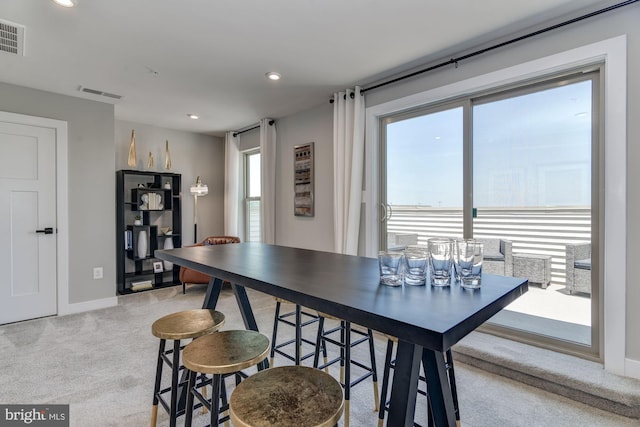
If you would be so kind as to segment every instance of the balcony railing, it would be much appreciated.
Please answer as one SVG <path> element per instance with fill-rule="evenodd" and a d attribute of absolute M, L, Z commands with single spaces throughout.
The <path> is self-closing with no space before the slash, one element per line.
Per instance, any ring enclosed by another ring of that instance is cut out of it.
<path fill-rule="evenodd" d="M 501 238 L 513 241 L 513 253 L 527 253 L 548 255 L 552 256 L 552 284 L 565 285 L 565 244 L 591 241 L 591 207 L 545 208 L 521 207 L 523 208 L 478 208 L 477 216 L 474 220 L 474 238 Z M 463 223 L 462 210 L 456 209 L 398 205 L 391 207 L 391 217 L 387 222 L 387 232 L 404 233 L 413 233 L 418 235 L 418 244 L 426 245 L 427 238 L 440 236 L 455 237 L 462 237 Z"/>

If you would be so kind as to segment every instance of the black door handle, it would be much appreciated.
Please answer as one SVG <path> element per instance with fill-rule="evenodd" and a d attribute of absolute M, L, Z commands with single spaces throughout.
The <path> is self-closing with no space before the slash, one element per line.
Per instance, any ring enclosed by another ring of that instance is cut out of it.
<path fill-rule="evenodd" d="M 36 230 L 36 233 L 53 234 L 53 228 L 51 227 L 47 227 L 42 230 Z"/>

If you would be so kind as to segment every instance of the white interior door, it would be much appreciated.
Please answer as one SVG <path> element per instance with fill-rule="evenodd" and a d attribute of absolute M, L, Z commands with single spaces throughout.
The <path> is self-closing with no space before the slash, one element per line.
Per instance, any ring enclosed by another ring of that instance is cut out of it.
<path fill-rule="evenodd" d="M 56 227 L 56 135 L 54 129 L 6 122 L 0 122 L 0 324 L 57 314 Z"/>

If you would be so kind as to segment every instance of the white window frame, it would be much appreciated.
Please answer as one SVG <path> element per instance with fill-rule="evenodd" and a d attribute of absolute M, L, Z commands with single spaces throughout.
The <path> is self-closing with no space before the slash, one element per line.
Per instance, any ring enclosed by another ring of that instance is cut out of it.
<path fill-rule="evenodd" d="M 243 197 L 243 227 L 245 240 L 249 242 L 250 230 L 250 223 L 249 206 L 250 202 L 259 201 L 261 204 L 261 197 L 249 197 L 249 160 L 248 162 L 249 157 L 256 154 L 260 154 L 260 148 L 248 150 L 243 152 L 243 180 L 244 184 Z M 261 227 L 262 225 L 262 218 L 260 218 Z"/>

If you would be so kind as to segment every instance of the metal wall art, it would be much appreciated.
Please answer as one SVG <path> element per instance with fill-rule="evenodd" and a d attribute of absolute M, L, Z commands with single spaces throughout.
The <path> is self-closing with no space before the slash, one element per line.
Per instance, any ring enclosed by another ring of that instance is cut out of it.
<path fill-rule="evenodd" d="M 305 216 L 310 217 L 314 216 L 314 142 L 294 146 L 294 212 L 295 216 Z"/>

